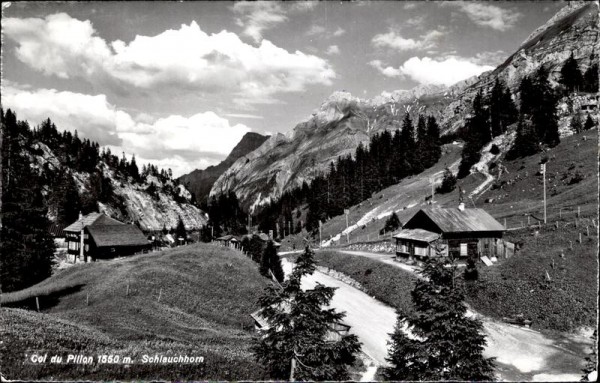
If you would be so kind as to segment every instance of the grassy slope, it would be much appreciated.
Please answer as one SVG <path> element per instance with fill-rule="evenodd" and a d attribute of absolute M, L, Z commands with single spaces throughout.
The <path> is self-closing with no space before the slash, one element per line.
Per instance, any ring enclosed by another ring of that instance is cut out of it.
<path fill-rule="evenodd" d="M 142 255 L 115 261 L 80 265 L 65 270 L 36 286 L 40 289 L 50 288 L 54 285 L 83 285 L 79 290 L 58 298 L 53 307 L 47 307 L 49 298 L 41 298 L 44 314 L 4 308 L 0 312 L 4 323 L 2 336 L 11 346 L 10 350 L 2 349 L 3 372 L 6 376 L 27 379 L 49 378 L 56 375 L 55 368 L 21 367 L 20 360 L 10 359 L 10 355 L 22 356 L 22 352 L 31 347 L 72 349 L 74 344 L 71 340 L 82 336 L 81 349 L 89 354 L 98 350 L 126 350 L 125 355 L 140 357 L 143 353 L 162 352 L 174 352 L 205 357 L 205 365 L 201 367 L 144 366 L 136 364 L 129 368 L 117 367 L 113 369 L 90 367 L 84 370 L 73 368 L 64 369 L 58 376 L 62 379 L 73 378 L 106 379 L 110 378 L 177 379 L 260 379 L 265 377 L 263 369 L 255 363 L 248 349 L 254 332 L 253 321 L 248 315 L 257 308 L 256 302 L 266 282 L 260 275 L 252 261 L 230 250 L 201 244 L 148 255 Z M 125 296 L 128 282 L 131 294 Z M 85 302 L 89 293 L 89 307 Z M 33 332 L 42 336 L 29 336 Z"/>
<path fill-rule="evenodd" d="M 474 198 L 474 202 L 477 207 L 483 207 L 502 223 L 505 217 L 509 228 L 520 226 L 526 219 L 525 213 L 530 213 L 539 218 L 543 218 L 542 201 L 542 177 L 536 174 L 539 170 L 539 160 L 546 155 L 551 160 L 547 166 L 547 199 L 548 219 L 554 222 L 559 215 L 559 209 L 563 207 L 563 216 L 573 220 L 577 206 L 581 206 L 582 215 L 589 216 L 597 214 L 597 187 L 598 131 L 594 129 L 589 131 L 563 138 L 560 144 L 545 154 L 540 154 L 512 161 L 505 161 L 502 156 L 499 161 L 508 169 L 496 183 L 510 181 L 511 185 L 503 184 L 501 188 L 491 188 Z M 405 222 L 417 211 L 429 203 L 426 199 L 431 193 L 429 178 L 435 174 L 439 182 L 444 168 L 453 165 L 460 159 L 461 148 L 455 145 L 446 145 L 444 154 L 439 163 L 417 176 L 411 177 L 378 193 L 361 203 L 349 209 L 349 225 L 355 224 L 369 212 L 375 210 L 374 219 L 350 234 L 351 241 L 363 241 L 376 238 L 380 229 L 384 227 L 387 216 L 377 220 L 377 214 L 387 211 L 396 210 L 401 221 Z M 324 240 L 336 235 L 346 229 L 345 216 L 341 215 L 332 218 L 323 224 L 322 236 Z M 485 180 L 485 176 L 479 173 L 475 173 L 458 182 L 467 195 Z M 453 207 L 458 205 L 458 190 L 447 194 L 435 194 L 436 206 Z M 571 175 L 576 169 L 585 175 L 585 179 L 577 184 L 568 185 Z M 499 168 L 489 170 L 497 178 Z M 300 239 L 289 238 L 289 243 L 294 242 L 301 243 Z M 484 203 L 487 198 L 493 198 L 495 203 Z M 467 206 L 472 207 L 471 201 L 467 199 Z M 283 240 L 283 245 L 287 245 L 288 241 Z M 345 236 L 340 243 L 345 244 Z M 407 207 L 415 203 L 415 207 Z"/>
<path fill-rule="evenodd" d="M 507 233 L 507 240 L 522 244 L 522 249 L 512 258 L 500 261 L 499 265 L 494 267 L 480 266 L 480 280 L 473 287 L 477 294 L 470 294 L 468 300 L 477 310 L 496 318 L 521 314 L 533 320 L 533 328 L 567 331 L 582 325 L 587 326 L 594 326 L 597 319 L 597 291 L 598 281 L 597 236 L 594 229 L 587 237 L 584 231 L 582 244 L 577 242 L 578 236 L 582 226 L 576 228 L 572 225 L 559 224 L 558 230 L 551 226 L 545 226 L 536 237 L 536 229 L 526 229 Z M 580 224 L 589 224 L 589 220 L 583 219 Z M 573 250 L 569 249 L 569 241 L 573 241 Z M 546 271 L 551 278 L 547 281 Z M 562 250 L 564 257 L 560 256 Z"/>

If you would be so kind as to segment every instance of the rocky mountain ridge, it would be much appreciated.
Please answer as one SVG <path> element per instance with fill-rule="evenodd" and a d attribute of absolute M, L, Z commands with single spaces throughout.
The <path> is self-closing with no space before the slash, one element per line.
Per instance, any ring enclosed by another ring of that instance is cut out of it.
<path fill-rule="evenodd" d="M 334 92 L 310 117 L 298 124 L 289 134 L 276 134 L 254 151 L 237 161 L 218 178 L 211 190 L 211 195 L 230 190 L 235 191 L 243 206 L 253 209 L 279 196 L 286 190 L 312 179 L 318 172 L 326 170 L 330 162 L 341 156 L 353 153 L 359 143 L 367 144 L 372 134 L 388 129 L 393 130 L 399 128 L 404 113 L 408 112 L 414 120 L 419 113 L 435 116 L 445 134 L 461 128 L 469 116 L 472 101 L 479 89 L 489 92 L 497 78 L 503 81 L 510 89 L 517 103 L 519 98 L 518 87 L 523 77 L 532 74 L 542 65 L 549 69 L 551 83 L 557 87 L 562 64 L 572 53 L 583 71 L 597 61 L 598 31 L 598 2 L 566 6 L 545 24 L 539 28 L 502 64 L 495 69 L 447 88 L 442 86 L 422 86 L 409 90 L 386 92 L 370 100 L 363 100 L 345 92 Z M 569 116 L 565 116 L 563 124 L 568 124 Z"/>
<path fill-rule="evenodd" d="M 224 172 L 237 160 L 256 149 L 270 137 L 253 132 L 247 132 L 230 153 L 225 160 L 214 166 L 210 166 L 205 169 L 197 169 L 178 178 L 179 181 L 188 188 L 190 192 L 194 194 L 195 198 L 198 202 L 203 202 L 207 198 L 214 183 L 219 177 Z"/>
<path fill-rule="evenodd" d="M 153 231 L 176 228 L 180 216 L 187 230 L 196 230 L 207 223 L 207 215 L 191 203 L 191 193 L 182 185 L 174 185 L 172 181 L 162 182 L 156 177 L 149 175 L 139 183 L 133 182 L 131 178 L 119 175 L 104 162 L 100 161 L 98 168 L 106 178 L 110 180 L 115 195 L 122 204 L 98 202 L 99 211 L 123 222 L 138 224 L 142 230 Z M 34 155 L 31 161 L 33 167 L 39 169 L 46 167 L 54 171 L 66 168 L 46 144 L 42 142 L 36 142 L 33 146 L 34 151 L 39 154 Z M 79 172 L 71 170 L 70 172 L 77 186 L 79 195 L 90 193 L 88 181 L 91 175 L 86 172 Z M 57 213 L 55 206 L 49 206 L 49 218 L 54 222 Z M 157 191 L 152 194 L 147 190 L 152 183 Z M 173 193 L 165 193 L 165 186 L 175 189 Z"/>

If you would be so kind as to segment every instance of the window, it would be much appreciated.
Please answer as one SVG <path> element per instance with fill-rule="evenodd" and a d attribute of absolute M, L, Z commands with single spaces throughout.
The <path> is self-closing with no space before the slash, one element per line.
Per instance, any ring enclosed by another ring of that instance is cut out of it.
<path fill-rule="evenodd" d="M 79 242 L 71 241 L 69 241 L 68 249 L 71 250 L 79 250 Z"/>
<path fill-rule="evenodd" d="M 466 256 L 468 255 L 467 250 L 467 243 L 461 243 L 460 246 L 460 256 Z"/>

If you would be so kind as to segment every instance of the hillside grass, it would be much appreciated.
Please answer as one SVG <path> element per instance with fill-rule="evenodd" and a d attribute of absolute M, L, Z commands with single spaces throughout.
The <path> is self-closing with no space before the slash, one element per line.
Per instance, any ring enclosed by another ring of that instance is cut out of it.
<path fill-rule="evenodd" d="M 543 226 L 541 230 L 533 228 L 509 232 L 505 236 L 507 240 L 521 244 L 522 248 L 511 258 L 500 261 L 497 266 L 489 267 L 479 266 L 480 279 L 469 288 L 468 301 L 475 309 L 497 319 L 522 314 L 533 321 L 532 328 L 548 330 L 570 331 L 582 326 L 596 326 L 597 316 L 598 260 L 597 255 L 598 237 L 595 229 L 591 230 L 589 238 L 583 228 L 582 243 L 578 243 L 578 234 L 589 220 L 583 219 L 580 226 L 559 224 L 558 230 L 551 225 Z M 569 249 L 569 241 L 573 242 L 573 249 Z M 551 279 L 547 280 L 546 271 Z"/>
<path fill-rule="evenodd" d="M 239 253 L 213 245 L 198 244 L 165 251 L 107 262 L 100 262 L 78 265 L 62 271 L 30 289 L 35 290 L 54 290 L 56 286 L 80 286 L 77 290 L 50 299 L 41 297 L 40 302 L 43 313 L 6 308 L 0 310 L 3 321 L 2 340 L 11 347 L 1 349 L 3 373 L 6 377 L 22 379 L 130 379 L 211 379 L 230 380 L 267 378 L 264 368 L 255 361 L 249 349 L 255 333 L 253 321 L 249 314 L 258 308 L 257 301 L 268 281 L 258 273 L 256 264 Z M 129 367 L 97 365 L 83 367 L 46 365 L 42 366 L 23 365 L 24 353 L 35 348 L 46 350 L 79 350 L 81 354 L 92 355 L 99 351 L 117 352 L 137 359 L 143 354 L 172 353 L 205 357 L 204 365 L 150 365 L 134 364 Z M 31 302 L 20 303 L 31 308 Z"/>

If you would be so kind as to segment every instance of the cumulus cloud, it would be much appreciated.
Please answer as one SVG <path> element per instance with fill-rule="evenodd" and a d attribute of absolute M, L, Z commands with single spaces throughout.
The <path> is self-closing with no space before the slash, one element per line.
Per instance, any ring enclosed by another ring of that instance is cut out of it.
<path fill-rule="evenodd" d="M 412 38 L 406 38 L 400 35 L 398 31 L 391 30 L 383 34 L 378 34 L 373 37 L 372 42 L 375 47 L 383 47 L 401 51 L 416 50 L 423 50 L 432 48 L 437 46 L 437 42 L 444 34 L 438 30 L 432 30 L 422 35 L 416 40 Z"/>
<path fill-rule="evenodd" d="M 112 151 L 118 153 L 122 151 L 132 154 L 156 164 L 168 164 L 178 175 L 186 171 L 216 163 L 225 158 L 236 144 L 240 141 L 243 135 L 251 130 L 248 126 L 241 124 L 232 124 L 226 119 L 210 111 L 199 113 L 188 117 L 175 115 L 154 119 L 147 115 L 140 115 L 133 117 L 125 111 L 119 109 L 108 102 L 105 95 L 89 95 L 51 89 L 29 90 L 12 84 L 3 86 L 3 107 L 14 109 L 19 119 L 28 121 L 35 126 L 48 117 L 62 130 L 77 131 L 82 137 L 97 141 L 100 145 L 110 147 Z"/>
<path fill-rule="evenodd" d="M 336 45 L 332 45 L 330 46 L 329 46 L 326 52 L 329 55 L 338 55 L 340 54 L 340 50 L 338 46 Z"/>
<path fill-rule="evenodd" d="M 340 27 L 336 27 L 338 28 L 333 32 L 333 36 L 337 37 L 341 36 L 347 32 L 342 28 Z"/>
<path fill-rule="evenodd" d="M 441 5 L 455 7 L 466 15 L 471 21 L 480 26 L 487 27 L 500 31 L 505 31 L 512 28 L 517 21 L 522 17 L 522 14 L 516 11 L 499 7 L 490 3 L 468 2 L 457 1 L 455 2 L 445 2 Z"/>
<path fill-rule="evenodd" d="M 326 28 L 322 26 L 318 25 L 312 25 L 310 29 L 306 32 L 306 35 L 309 36 L 322 35 L 326 30 Z"/>
<path fill-rule="evenodd" d="M 287 12 L 296 13 L 306 12 L 313 9 L 317 4 L 317 2 L 311 1 L 290 2 L 285 4 L 273 1 L 239 1 L 234 4 L 232 8 L 235 14 L 239 15 L 235 22 L 244 29 L 243 33 L 251 38 L 258 43 L 263 39 L 263 32 L 276 26 L 288 20 Z"/>
<path fill-rule="evenodd" d="M 288 20 L 284 10 L 278 2 L 264 1 L 249 2 L 243 1 L 235 3 L 232 8 L 234 12 L 240 16 L 236 22 L 239 26 L 244 27 L 244 34 L 254 39 L 255 42 L 259 42 L 262 40 L 264 31 L 284 22 Z"/>
<path fill-rule="evenodd" d="M 91 23 L 75 19 L 63 13 L 40 18 L 7 18 L 3 20 L 3 31 L 6 37 L 17 42 L 16 54 L 18 59 L 33 68 L 45 74 L 66 78 L 80 77 L 100 85 L 107 83 L 122 87 L 132 87 L 144 90 L 164 89 L 186 90 L 190 92 L 229 92 L 234 94 L 236 99 L 270 100 L 275 93 L 303 91 L 310 84 L 330 84 L 336 73 L 325 59 L 298 51 L 292 53 L 276 46 L 268 40 L 263 40 L 258 47 L 244 43 L 236 34 L 225 31 L 210 35 L 201 30 L 196 22 L 153 36 L 137 36 L 129 44 L 119 40 L 109 43 L 97 35 Z"/>
<path fill-rule="evenodd" d="M 4 108 L 10 108 L 16 111 L 19 119 L 29 121 L 33 127 L 49 117 L 59 128 L 73 132 L 77 130 L 80 135 L 106 145 L 120 145 L 121 141 L 117 133 L 117 125 L 127 123 L 131 119 L 127 114 L 118 111 L 108 103 L 105 95 L 87 95 L 65 91 L 61 92 L 54 89 L 47 89 L 31 90 L 19 87 L 15 84 L 7 85 L 2 86 L 2 103 Z"/>
<path fill-rule="evenodd" d="M 449 57 L 442 60 L 437 60 L 427 57 L 412 57 L 406 61 L 398 68 L 383 65 L 381 61 L 377 60 L 371 61 L 370 64 L 384 75 L 388 77 L 392 77 L 409 78 L 421 84 L 447 85 L 451 85 L 494 68 L 493 66 L 477 64 L 468 59 L 457 57 Z"/>

